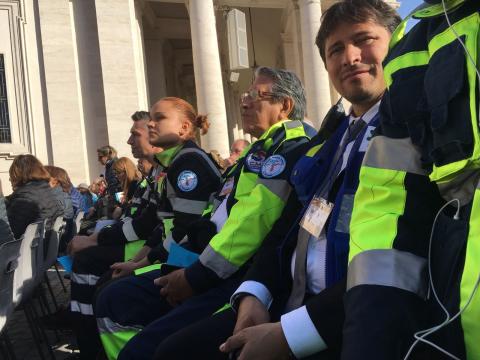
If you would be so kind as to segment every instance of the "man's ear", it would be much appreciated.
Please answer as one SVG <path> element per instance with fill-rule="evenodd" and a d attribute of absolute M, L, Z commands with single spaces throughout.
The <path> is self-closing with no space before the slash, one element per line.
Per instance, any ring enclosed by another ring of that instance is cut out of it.
<path fill-rule="evenodd" d="M 289 97 L 285 97 L 282 101 L 282 107 L 281 112 L 283 116 L 282 116 L 285 120 L 285 118 L 289 118 L 289 116 L 292 111 L 294 107 L 295 103 L 293 99 Z"/>

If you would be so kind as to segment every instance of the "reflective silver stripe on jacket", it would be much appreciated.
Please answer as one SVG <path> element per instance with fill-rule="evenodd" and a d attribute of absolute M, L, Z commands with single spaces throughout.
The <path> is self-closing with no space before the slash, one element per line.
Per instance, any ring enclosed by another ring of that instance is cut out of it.
<path fill-rule="evenodd" d="M 258 178 L 257 183 L 260 184 L 264 185 L 266 187 L 283 201 L 286 202 L 291 191 L 291 187 L 287 180 L 279 179 L 268 179 Z"/>
<path fill-rule="evenodd" d="M 410 138 L 394 139 L 383 136 L 376 136 L 371 140 L 364 157 L 363 166 L 367 166 L 377 168 L 403 171 L 421 175 L 428 175 L 427 171 L 421 167 L 421 155 L 416 146 L 412 144 Z"/>
<path fill-rule="evenodd" d="M 147 200 L 149 200 L 150 196 L 150 186 L 148 186 L 144 193 L 143 192 L 142 199 Z"/>
<path fill-rule="evenodd" d="M 105 318 L 98 318 L 96 319 L 98 328 L 100 333 L 102 334 L 106 333 L 111 334 L 126 331 L 134 331 L 138 332 L 142 330 L 144 328 L 140 325 L 130 326 L 124 326 L 117 323 L 113 321 L 109 318 L 107 317 L 103 317 Z"/>
<path fill-rule="evenodd" d="M 291 129 L 299 127 L 303 127 L 303 125 L 301 121 L 297 120 L 291 120 L 293 121 L 288 121 L 284 123 L 284 124 L 287 129 Z"/>
<path fill-rule="evenodd" d="M 156 214 L 158 219 L 163 220 L 161 219 L 168 218 L 172 218 L 174 216 L 173 212 L 169 212 L 157 211 Z"/>
<path fill-rule="evenodd" d="M 170 202 L 172 207 L 174 211 L 177 211 L 185 213 L 197 215 L 201 215 L 205 209 L 208 205 L 208 201 L 191 200 L 177 197 L 174 188 L 171 184 L 167 178 L 167 197 Z"/>
<path fill-rule="evenodd" d="M 417 256 L 408 252 L 401 251 L 394 249 L 377 249 L 362 252 L 356 255 L 351 261 L 348 267 L 347 284 L 347 291 L 356 286 L 363 285 L 373 285 L 388 286 L 397 288 L 417 294 L 421 298 L 425 299 L 428 291 L 427 261 L 425 258 Z"/>
<path fill-rule="evenodd" d="M 181 198 L 174 197 L 169 199 L 171 203 L 173 210 L 185 213 L 197 215 L 201 215 L 207 206 L 209 202 L 205 201 L 192 200 Z"/>
<path fill-rule="evenodd" d="M 471 202 L 474 196 L 475 190 L 479 188 L 480 173 L 479 169 L 464 169 L 452 179 L 447 182 L 437 183 L 437 186 L 439 190 L 441 195 L 446 201 L 450 201 L 457 198 L 462 206 Z"/>
<path fill-rule="evenodd" d="M 70 303 L 70 308 L 72 312 L 75 312 L 80 313 L 83 315 L 93 315 L 93 306 L 90 304 L 81 303 L 77 301 L 73 300 L 71 300 Z"/>
<path fill-rule="evenodd" d="M 77 284 L 94 286 L 98 282 L 99 278 L 100 277 L 92 274 L 80 274 L 73 272 L 72 271 L 71 277 L 71 281 Z"/>
<path fill-rule="evenodd" d="M 180 150 L 178 154 L 175 157 L 174 161 L 181 156 L 190 153 L 195 153 L 203 157 L 214 173 L 220 178 L 221 174 L 219 170 L 214 164 L 211 158 L 203 151 L 199 149 L 195 148 L 185 148 L 181 150 Z"/>
<path fill-rule="evenodd" d="M 199 259 L 202 264 L 210 269 L 216 273 L 220 278 L 225 279 L 235 273 L 239 268 L 228 261 L 214 250 L 209 244 L 200 255 Z"/>
<path fill-rule="evenodd" d="M 125 221 L 122 226 L 122 230 L 128 242 L 129 241 L 135 241 L 139 239 L 133 227 L 132 222 L 133 221 Z"/>

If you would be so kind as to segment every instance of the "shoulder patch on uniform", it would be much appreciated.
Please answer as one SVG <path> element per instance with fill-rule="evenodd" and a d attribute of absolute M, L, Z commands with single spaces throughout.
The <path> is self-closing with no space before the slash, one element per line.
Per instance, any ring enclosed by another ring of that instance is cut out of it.
<path fill-rule="evenodd" d="M 267 158 L 263 164 L 262 169 L 262 173 L 263 177 L 267 178 L 271 178 L 276 176 L 282 173 L 286 167 L 286 162 L 285 158 L 281 155 L 273 155 L 268 158 Z"/>
<path fill-rule="evenodd" d="M 246 161 L 246 165 L 249 170 L 253 172 L 258 174 L 262 168 L 262 166 L 265 160 L 266 155 L 265 151 L 261 150 L 259 150 L 248 155 Z"/>
<path fill-rule="evenodd" d="M 177 179 L 177 185 L 180 190 L 186 192 L 192 191 L 193 190 L 197 187 L 198 183 L 198 177 L 196 173 L 190 170 L 183 170 L 179 175 Z"/>

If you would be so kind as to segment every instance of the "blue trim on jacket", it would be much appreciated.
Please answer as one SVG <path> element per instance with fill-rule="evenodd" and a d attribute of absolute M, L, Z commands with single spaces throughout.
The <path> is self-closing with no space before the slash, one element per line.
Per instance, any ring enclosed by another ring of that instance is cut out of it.
<path fill-rule="evenodd" d="M 353 204 L 353 198 L 359 183 L 359 175 L 365 149 L 361 148 L 364 138 L 368 137 L 373 127 L 377 127 L 379 123 L 379 117 L 378 112 L 357 136 L 350 153 L 344 173 L 342 182 L 333 201 L 335 205 L 327 223 L 326 284 L 328 288 L 344 277 L 347 271 L 349 244 L 349 225 Z M 298 235 L 298 224 L 314 195 L 327 179 L 325 178 L 336 152 L 349 125 L 349 117 L 347 116 L 335 132 L 313 156 L 309 157 L 305 155 L 298 161 L 292 174 L 291 181 L 294 186 L 298 197 L 304 206 L 296 224 L 288 234 L 283 244 Z M 322 138 L 312 142 L 310 148 L 321 143 Z M 281 266 L 285 269 L 290 267 Z"/>

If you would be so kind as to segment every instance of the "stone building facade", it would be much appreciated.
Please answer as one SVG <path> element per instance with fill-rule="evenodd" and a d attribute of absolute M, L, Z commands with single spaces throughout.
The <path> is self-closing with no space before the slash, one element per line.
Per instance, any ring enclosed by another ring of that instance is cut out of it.
<path fill-rule="evenodd" d="M 120 156 L 132 156 L 126 142 L 131 124 L 130 115 L 137 110 L 147 110 L 154 101 L 165 96 L 179 96 L 193 103 L 200 112 L 208 114 L 211 122 L 210 132 L 200 140 L 206 150 L 215 149 L 226 156 L 230 144 L 234 139 L 247 137 L 242 130 L 238 102 L 240 94 L 246 90 L 252 78 L 254 66 L 265 65 L 290 69 L 296 72 L 304 82 L 307 91 L 308 117 L 316 126 L 338 96 L 330 84 L 319 55 L 313 44 L 319 27 L 321 14 L 335 0 L 0 0 L 0 178 L 8 194 L 8 169 L 15 155 L 22 153 L 32 153 L 44 162 L 66 168 L 75 184 L 90 181 L 102 171 L 95 152 L 98 147 L 109 144 L 117 148 Z M 233 75 L 229 65 L 226 20 L 228 12 L 234 7 L 245 13 L 250 68 L 235 71 Z M 392 6 L 398 7 L 396 0 L 389 0 Z"/>

